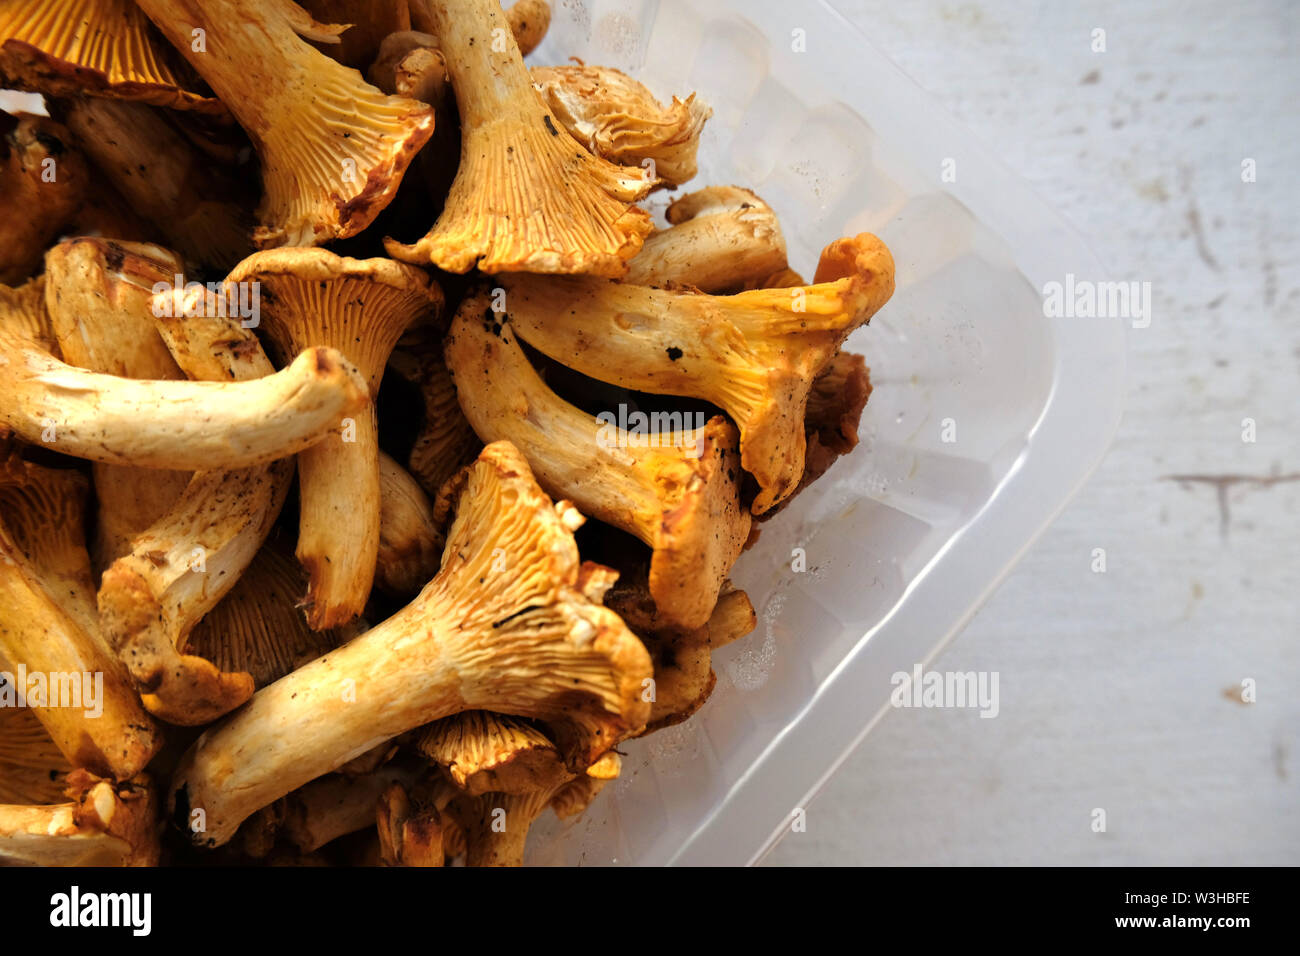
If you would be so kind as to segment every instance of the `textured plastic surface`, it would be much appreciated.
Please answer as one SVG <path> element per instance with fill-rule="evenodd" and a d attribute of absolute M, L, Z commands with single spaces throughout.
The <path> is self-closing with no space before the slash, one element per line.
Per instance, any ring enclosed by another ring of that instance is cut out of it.
<path fill-rule="evenodd" d="M 577 823 L 538 821 L 528 861 L 541 864 L 743 864 L 755 861 L 788 829 L 791 818 L 888 707 L 891 674 L 929 660 L 963 625 L 1099 462 L 1119 421 L 1123 394 L 1124 330 L 1116 319 L 1045 319 L 1040 288 L 1069 274 L 1097 277 L 1096 261 L 1077 236 L 827 4 L 756 0 L 556 0 L 553 26 L 531 62 L 558 63 L 570 56 L 625 69 L 662 97 L 696 91 L 715 109 L 702 143 L 700 175 L 685 188 L 729 182 L 755 188 L 780 214 L 794 268 L 811 276 L 821 247 L 836 237 L 871 230 L 888 242 L 897 262 L 897 291 L 891 303 L 848 343 L 867 356 L 875 389 L 862 420 L 861 445 L 763 530 L 759 544 L 743 556 L 732 578 L 749 593 L 760 616 L 757 632 L 714 655 L 717 689 L 703 709 L 686 723 L 625 746 L 624 773 Z M 791 570 L 793 548 L 806 550 L 807 572 Z M 952 419 L 956 441 L 942 441 L 943 420 Z M 956 182 L 940 177 L 948 159 Z"/>

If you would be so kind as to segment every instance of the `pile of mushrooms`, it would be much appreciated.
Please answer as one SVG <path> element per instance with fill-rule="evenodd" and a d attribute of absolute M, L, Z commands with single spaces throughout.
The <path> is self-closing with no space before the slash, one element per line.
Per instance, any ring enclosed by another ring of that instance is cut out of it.
<path fill-rule="evenodd" d="M 865 360 L 841 348 L 891 297 L 895 272 L 888 248 L 870 233 L 833 239 L 807 282 L 790 265 L 776 212 L 751 190 L 719 183 L 676 195 L 658 227 L 642 200 L 693 180 L 709 108 L 694 91 L 665 104 L 632 77 L 598 64 L 525 65 L 551 21 L 544 0 L 301 0 L 10 0 L 0 10 L 0 88 L 41 95 L 43 114 L 0 114 L 0 195 L 7 206 L 0 251 L 0 865 L 520 865 L 536 818 L 579 815 L 622 770 L 621 743 L 691 718 L 715 688 L 711 653 L 755 629 L 753 602 L 730 578 L 761 526 L 854 447 L 871 384 Z"/>

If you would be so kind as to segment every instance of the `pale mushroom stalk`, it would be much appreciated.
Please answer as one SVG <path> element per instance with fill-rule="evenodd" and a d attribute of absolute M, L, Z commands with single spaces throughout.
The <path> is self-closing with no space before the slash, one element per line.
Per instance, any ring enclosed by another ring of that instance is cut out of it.
<path fill-rule="evenodd" d="M 192 92 L 194 84 L 183 61 L 155 33 L 146 17 L 131 0 L 9 0 L 0 6 L 0 80 L 6 88 L 29 90 L 52 96 L 85 95 L 126 99 L 177 109 L 189 109 L 219 115 L 226 109 L 218 100 Z"/>
<path fill-rule="evenodd" d="M 161 746 L 161 737 L 130 683 L 129 678 L 97 630 L 92 602 L 89 557 L 85 550 L 83 521 L 86 481 L 76 472 L 48 469 L 11 456 L 0 464 L 0 656 L 14 671 L 15 692 L 32 709 L 68 762 L 121 781 L 138 773 Z"/>
<path fill-rule="evenodd" d="M 74 139 L 65 127 L 45 117 L 22 115 L 15 117 L 0 112 L 0 204 L 7 212 L 0 220 L 0 282 L 10 284 L 25 280 L 39 267 L 44 249 L 74 217 L 82 205 L 90 173 L 79 151 L 73 148 Z"/>
<path fill-rule="evenodd" d="M 521 55 L 527 56 L 542 42 L 549 28 L 552 12 L 549 0 L 518 0 L 504 11 L 508 27 L 520 49 Z M 435 27 L 428 0 L 409 0 L 411 20 L 416 31 L 431 34 Z M 437 46 L 436 41 L 431 46 Z"/>
<path fill-rule="evenodd" d="M 501 278 L 511 325 L 523 340 L 552 358 L 589 377 L 644 392 L 699 398 L 724 409 L 739 426 L 742 465 L 757 481 L 760 489 L 750 509 L 758 516 L 792 494 L 804 471 L 806 401 L 812 382 L 851 332 L 865 323 L 893 295 L 894 267 L 890 252 L 878 238 L 866 233 L 834 241 L 823 252 L 813 285 L 791 289 L 757 290 L 724 297 L 659 290 L 588 278 L 515 275 Z"/>
<path fill-rule="evenodd" d="M 277 842 L 287 843 L 303 853 L 310 853 L 340 837 L 374 825 L 381 799 L 392 785 L 411 785 L 429 770 L 401 764 L 386 764 L 368 773 L 355 777 L 334 773 L 310 782 L 259 811 L 240 828 L 239 840 L 251 856 L 266 856 Z"/>
<path fill-rule="evenodd" d="M 152 297 L 156 282 L 169 284 L 184 269 L 178 256 L 158 246 L 85 237 L 63 241 L 46 253 L 46 307 L 63 361 L 88 370 L 139 379 L 183 379 L 184 375 L 153 326 Z M 98 463 L 92 469 L 97 505 L 93 550 L 94 564 L 99 572 L 129 550 L 131 538 L 152 524 L 174 503 L 191 478 L 189 472 L 145 469 Z"/>
<path fill-rule="evenodd" d="M 261 222 L 253 237 L 260 247 L 311 245 L 360 233 L 391 200 L 412 158 L 432 132 L 434 115 L 430 107 L 405 98 L 387 96 L 364 81 L 360 74 L 317 51 L 301 38 L 334 43 L 344 28 L 319 24 L 292 0 L 139 0 L 140 7 L 213 89 L 250 136 L 262 160 L 264 195 L 257 213 Z M 195 30 L 204 38 L 202 49 L 195 49 Z"/>
<path fill-rule="evenodd" d="M 490 295 L 482 293 L 465 298 L 447 335 L 446 356 L 464 413 L 483 441 L 510 440 L 524 454 L 542 486 L 554 496 L 570 498 L 584 513 L 633 534 L 653 549 L 649 587 L 663 615 L 683 627 L 699 627 L 707 621 L 723 581 L 744 547 L 752 520 L 740 501 L 740 460 L 736 428 L 718 416 L 692 429 L 681 414 L 661 414 L 668 427 L 637 433 L 622 431 L 614 412 L 604 422 L 565 402 L 543 382 L 518 344 L 509 321 L 490 310 Z"/>
<path fill-rule="evenodd" d="M 43 805 L 0 805 L 0 864 L 82 867 L 157 866 L 160 853 L 157 831 L 158 803 L 156 789 L 146 776 L 117 785 L 79 770 L 68 776 L 67 802 Z"/>
<path fill-rule="evenodd" d="M 676 187 L 696 176 L 699 138 L 712 110 L 692 93 L 684 101 L 674 96 L 669 107 L 664 107 L 643 84 L 615 68 L 579 64 L 531 68 L 532 81 L 551 111 L 570 134 L 596 156 L 623 166 L 648 166 L 663 186 Z"/>
<path fill-rule="evenodd" d="M 631 204 L 645 195 L 654 182 L 640 167 L 618 167 L 589 153 L 562 128 L 536 92 L 497 0 L 429 0 L 430 32 L 439 39 L 456 95 L 462 127 L 461 163 L 442 214 L 428 235 L 410 246 L 386 239 L 390 255 L 416 263 L 432 263 L 452 273 L 519 271 L 620 276 L 652 227 L 648 214 Z"/>
<path fill-rule="evenodd" d="M 192 629 L 232 588 L 254 557 L 282 505 L 292 474 L 292 460 L 284 460 L 265 467 L 197 473 L 175 507 L 132 543 L 131 553 L 118 559 L 104 574 L 97 601 L 105 632 L 144 693 L 144 706 L 168 723 L 195 726 L 206 724 L 243 703 L 255 692 L 251 674 L 221 672 L 208 660 L 179 652 Z"/>
<path fill-rule="evenodd" d="M 296 453 L 324 439 L 345 415 L 358 415 L 371 404 L 365 382 L 341 354 L 331 348 L 309 348 L 276 374 L 246 382 L 132 380 L 73 367 L 0 327 L 0 422 L 30 443 L 49 446 L 62 453 L 99 462 L 174 470 L 233 469 L 263 464 Z"/>
<path fill-rule="evenodd" d="M 747 283 L 763 279 L 787 267 L 787 250 L 775 212 L 752 191 L 732 186 L 705 187 L 681 197 L 669 206 L 665 216 L 672 225 L 649 236 L 640 252 L 631 260 L 625 281 L 632 284 L 661 287 L 673 283 L 711 293 L 737 292 Z"/>
<path fill-rule="evenodd" d="M 440 572 L 410 605 L 373 629 L 255 694 L 248 706 L 203 734 L 185 756 L 171 784 L 176 819 L 192 819 L 201 808 L 206 825 L 191 836 L 198 845 L 222 845 L 249 814 L 396 735 L 465 710 L 482 709 L 535 718 L 548 724 L 570 768 L 583 768 L 643 725 L 650 706 L 639 699 L 643 680 L 651 675 L 646 650 L 617 617 L 597 602 L 612 581 L 605 569 L 580 565 L 572 533 L 582 518 L 568 503 L 553 504 L 535 483 L 523 458 L 507 443 L 495 443 L 455 480 L 441 503 L 456 510 Z"/>
<path fill-rule="evenodd" d="M 259 252 L 238 265 L 226 282 L 259 282 L 263 291 L 262 327 L 284 355 L 314 346 L 333 346 L 354 362 L 367 382 L 370 396 L 376 396 L 389 355 L 406 327 L 441 306 L 441 290 L 419 269 L 385 259 L 355 260 L 317 249 Z M 373 405 L 344 424 L 338 433 L 300 454 L 300 530 L 297 554 L 310 576 L 305 613 L 312 628 L 324 629 L 343 625 L 362 613 L 373 583 L 380 539 L 381 501 L 377 423 Z"/>
<path fill-rule="evenodd" d="M 254 691 L 254 677 L 241 668 L 224 670 L 202 656 L 183 653 L 192 629 L 240 583 L 279 514 L 294 472 L 292 458 L 267 465 L 230 471 L 206 471 L 195 474 L 178 502 L 132 542 L 130 551 L 104 573 L 97 601 L 106 633 L 142 688 L 146 708 L 171 724 L 196 725 L 210 722 L 247 700 Z M 187 372 L 222 381 L 252 381 L 271 374 L 274 368 L 251 332 L 229 317 L 181 318 L 192 310 L 172 307 L 155 320 L 167 347 Z M 196 291 L 171 295 L 173 307 L 192 304 Z M 291 631 L 275 636 L 270 643 L 292 644 Z M 231 641 L 265 632 L 246 628 Z"/>
<path fill-rule="evenodd" d="M 193 270 L 218 277 L 252 250 L 251 217 L 244 207 L 244 189 L 227 171 L 213 162 L 164 119 L 165 112 L 140 103 L 80 97 L 55 103 L 52 107 L 76 136 L 79 147 L 87 153 L 139 215 L 148 220 L 173 248 L 180 252 Z"/>

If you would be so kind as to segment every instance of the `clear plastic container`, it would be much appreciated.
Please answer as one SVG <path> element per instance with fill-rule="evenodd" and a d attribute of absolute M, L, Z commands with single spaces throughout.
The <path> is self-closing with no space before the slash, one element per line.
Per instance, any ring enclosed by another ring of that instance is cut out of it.
<path fill-rule="evenodd" d="M 570 56 L 625 69 L 662 97 L 695 91 L 715 109 L 701 145 L 701 174 L 690 184 L 735 183 L 756 189 L 780 214 L 794 268 L 811 275 L 821 247 L 836 237 L 871 230 L 888 242 L 897 263 L 897 290 L 892 300 L 847 346 L 866 355 L 875 389 L 863 417 L 860 446 L 765 527 L 759 544 L 741 557 L 732 579 L 747 590 L 759 614 L 758 630 L 714 655 L 718 684 L 710 701 L 690 721 L 625 746 L 624 773 L 575 824 L 542 818 L 530 843 L 529 862 L 541 864 L 749 864 L 760 858 L 889 706 L 890 675 L 928 661 L 957 633 L 1100 461 L 1119 422 L 1124 391 L 1125 330 L 1118 319 L 1044 318 L 1042 288 L 1067 276 L 1101 279 L 1095 257 L 1071 229 L 940 109 L 828 3 L 772 0 L 556 0 L 551 33 L 531 61 L 556 64 Z M 807 571 L 792 571 L 793 548 L 806 551 Z M 943 441 L 943 420 L 951 418 L 956 441 Z"/>

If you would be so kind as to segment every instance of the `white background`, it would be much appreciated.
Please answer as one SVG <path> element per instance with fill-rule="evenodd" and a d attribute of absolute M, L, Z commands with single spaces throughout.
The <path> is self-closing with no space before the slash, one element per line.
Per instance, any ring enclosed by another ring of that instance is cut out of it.
<path fill-rule="evenodd" d="M 1126 415 L 1113 449 L 1095 476 L 934 667 L 1000 673 L 1001 711 L 990 721 L 969 710 L 897 710 L 884 719 L 808 809 L 806 832 L 789 834 L 767 859 L 768 864 L 1300 864 L 1300 429 L 1300 5 L 1287 0 L 1042 3 L 834 0 L 842 13 L 1089 237 L 1112 278 L 1152 282 L 1153 324 L 1131 332 Z M 1093 548 L 1106 549 L 1107 573 L 1091 572 Z M 1246 677 L 1257 683 L 1257 703 L 1238 700 Z M 1093 808 L 1106 810 L 1106 833 L 1092 832 Z M 1244 158 L 1256 160 L 1257 182 L 1242 183 Z M 1106 30 L 1106 52 L 1090 50 L 1094 28 Z M 1257 442 L 1242 442 L 1244 418 L 1257 422 Z"/>

